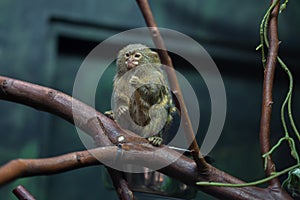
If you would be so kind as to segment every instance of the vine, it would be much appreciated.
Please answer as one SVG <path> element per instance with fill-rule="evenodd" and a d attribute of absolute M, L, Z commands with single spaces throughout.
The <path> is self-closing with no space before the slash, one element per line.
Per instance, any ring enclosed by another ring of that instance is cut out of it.
<path fill-rule="evenodd" d="M 290 125 L 299 142 L 300 142 L 300 135 L 293 118 L 292 111 L 292 104 L 293 82 L 293 78 L 292 74 L 287 66 L 281 59 L 278 55 L 277 60 L 281 67 L 288 76 L 289 80 L 289 88 L 285 99 L 281 107 L 281 120 L 284 131 L 284 135 L 269 151 L 262 156 L 265 160 L 265 168 L 270 155 L 281 145 L 283 141 L 287 141 L 289 145 L 291 151 L 291 155 L 297 162 L 297 164 L 283 170 L 279 172 L 275 172 L 270 176 L 256 181 L 240 184 L 233 184 L 214 182 L 197 182 L 196 184 L 199 186 L 212 186 L 235 187 L 241 187 L 252 186 L 262 184 L 270 180 L 286 173 L 290 173 L 289 174 L 288 178 L 283 182 L 283 186 L 287 188 L 291 192 L 293 196 L 299 195 L 300 191 L 299 187 L 300 181 L 300 161 L 298 153 L 296 147 L 294 139 L 291 137 L 287 127 L 287 124 L 285 115 L 286 107 L 288 111 L 288 117 Z M 261 22 L 260 27 L 260 43 L 256 49 L 257 50 L 261 50 L 262 60 L 263 67 L 265 68 L 266 64 L 266 60 L 265 49 L 269 49 L 268 33 L 267 29 L 270 16 L 273 10 L 280 0 L 276 0 L 278 1 L 274 1 L 268 9 Z M 285 10 L 289 0 L 285 0 L 280 7 L 280 13 Z"/>

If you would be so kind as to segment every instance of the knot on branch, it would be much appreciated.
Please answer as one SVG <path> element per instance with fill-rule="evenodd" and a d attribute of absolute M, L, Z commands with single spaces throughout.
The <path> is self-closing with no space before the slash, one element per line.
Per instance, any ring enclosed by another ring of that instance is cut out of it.
<path fill-rule="evenodd" d="M 268 107 L 272 107 L 272 106 L 274 102 L 272 101 L 268 101 L 267 104 Z"/>
<path fill-rule="evenodd" d="M 151 32 L 153 37 L 158 37 L 159 35 L 158 31 L 156 27 L 151 27 Z"/>
<path fill-rule="evenodd" d="M 13 84 L 8 82 L 10 81 L 7 81 L 6 79 L 2 81 L 0 85 L 2 93 L 7 94 L 7 93 L 6 89 L 10 86 L 8 85 L 12 85 Z"/>
<path fill-rule="evenodd" d="M 48 92 L 48 96 L 52 99 L 54 98 L 57 92 L 53 90 L 49 90 Z"/>
<path fill-rule="evenodd" d="M 82 154 L 78 153 L 76 153 L 76 159 L 78 163 L 82 163 L 82 158 L 84 158 L 84 156 Z"/>

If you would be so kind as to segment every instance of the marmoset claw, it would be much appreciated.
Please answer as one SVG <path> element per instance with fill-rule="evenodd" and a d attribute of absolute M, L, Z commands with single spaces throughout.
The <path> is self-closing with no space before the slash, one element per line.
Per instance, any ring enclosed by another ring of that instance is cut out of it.
<path fill-rule="evenodd" d="M 151 136 L 153 137 L 149 137 L 148 140 L 152 145 L 156 146 L 160 146 L 162 144 L 163 140 L 161 137 L 157 136 Z"/>

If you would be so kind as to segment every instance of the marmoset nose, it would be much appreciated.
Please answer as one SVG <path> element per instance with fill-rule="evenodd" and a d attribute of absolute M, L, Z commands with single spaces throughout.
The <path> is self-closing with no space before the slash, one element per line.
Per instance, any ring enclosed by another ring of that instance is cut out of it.
<path fill-rule="evenodd" d="M 127 60 L 127 62 L 133 62 L 134 60 L 132 56 L 130 56 Z"/>
<path fill-rule="evenodd" d="M 125 63 L 127 67 L 127 69 L 131 69 L 135 67 L 135 65 L 133 57 L 129 57 L 126 61 Z"/>

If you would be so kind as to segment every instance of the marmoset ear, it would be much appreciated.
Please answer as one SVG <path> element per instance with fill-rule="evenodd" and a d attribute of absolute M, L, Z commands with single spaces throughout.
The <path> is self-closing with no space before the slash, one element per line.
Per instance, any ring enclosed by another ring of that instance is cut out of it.
<path fill-rule="evenodd" d="M 158 53 L 154 51 L 151 51 L 151 57 L 152 57 L 154 62 L 160 62 L 160 59 Z"/>

